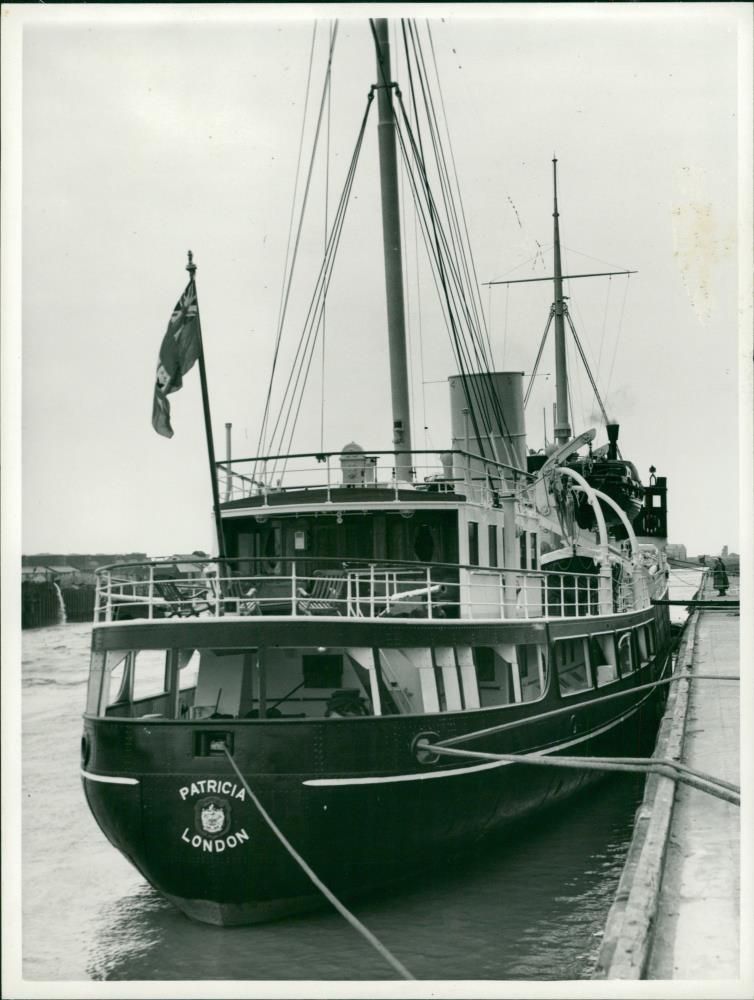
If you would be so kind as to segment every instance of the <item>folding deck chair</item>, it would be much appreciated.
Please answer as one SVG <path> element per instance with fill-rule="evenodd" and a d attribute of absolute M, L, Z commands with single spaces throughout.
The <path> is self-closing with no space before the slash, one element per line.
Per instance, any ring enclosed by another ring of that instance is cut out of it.
<path fill-rule="evenodd" d="M 297 607 L 302 613 L 312 615 L 344 615 L 344 609 L 343 594 L 346 582 L 346 574 L 342 571 L 315 571 L 313 575 L 315 579 L 310 592 L 303 588 L 299 588 L 297 600 Z"/>
<path fill-rule="evenodd" d="M 213 612 L 214 606 L 206 599 L 210 591 L 206 588 L 200 589 L 191 586 L 188 581 L 184 584 L 179 584 L 174 580 L 168 580 L 155 578 L 153 582 L 155 592 L 164 600 L 163 609 L 167 617 L 190 617 L 197 616 L 205 611 Z"/>

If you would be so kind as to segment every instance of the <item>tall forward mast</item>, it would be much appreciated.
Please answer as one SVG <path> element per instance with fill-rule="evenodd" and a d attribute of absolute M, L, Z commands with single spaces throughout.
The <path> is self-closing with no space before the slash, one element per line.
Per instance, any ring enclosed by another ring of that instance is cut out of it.
<path fill-rule="evenodd" d="M 553 305 L 555 326 L 556 403 L 556 418 L 554 430 L 555 441 L 559 444 L 568 441 L 571 436 L 571 430 L 568 413 L 569 408 L 568 381 L 565 336 L 565 306 L 563 292 L 563 286 L 557 193 L 557 159 L 553 158 L 554 218 L 554 301 Z"/>
<path fill-rule="evenodd" d="M 411 437 L 403 278 L 396 147 L 396 134 L 387 19 L 378 19 L 373 22 L 377 61 L 378 130 L 383 231 L 391 387 L 394 449 L 403 453 L 396 456 L 396 478 L 408 481 L 412 480 L 411 460 Z"/>

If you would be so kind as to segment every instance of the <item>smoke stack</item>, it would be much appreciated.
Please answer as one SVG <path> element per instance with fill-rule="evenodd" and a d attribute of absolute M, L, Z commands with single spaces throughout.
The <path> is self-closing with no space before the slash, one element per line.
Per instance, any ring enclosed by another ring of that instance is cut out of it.
<path fill-rule="evenodd" d="M 609 445 L 608 450 L 608 460 L 615 460 L 617 457 L 617 444 L 620 426 L 618 423 L 611 422 L 606 424 L 606 430 L 607 432 Z"/>

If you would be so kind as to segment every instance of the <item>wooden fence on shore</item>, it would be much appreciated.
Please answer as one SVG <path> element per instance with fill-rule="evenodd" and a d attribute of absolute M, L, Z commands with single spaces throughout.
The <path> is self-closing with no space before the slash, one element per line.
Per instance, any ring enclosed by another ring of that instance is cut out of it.
<path fill-rule="evenodd" d="M 26 629 L 57 624 L 63 622 L 63 613 L 67 622 L 85 622 L 93 620 L 95 590 L 94 586 L 84 585 L 77 587 L 64 587 L 59 589 L 53 582 L 22 582 L 22 628 Z"/>

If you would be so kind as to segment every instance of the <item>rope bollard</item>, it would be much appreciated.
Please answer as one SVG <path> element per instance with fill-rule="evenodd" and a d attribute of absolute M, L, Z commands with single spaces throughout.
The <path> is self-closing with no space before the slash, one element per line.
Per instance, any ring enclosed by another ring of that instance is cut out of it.
<path fill-rule="evenodd" d="M 288 852 L 325 897 L 347 921 L 392 967 L 403 979 L 414 981 L 415 978 L 375 935 L 352 914 L 320 879 L 290 843 L 266 811 L 241 772 L 227 746 L 223 746 L 224 752 L 235 772 L 260 814 Z"/>

